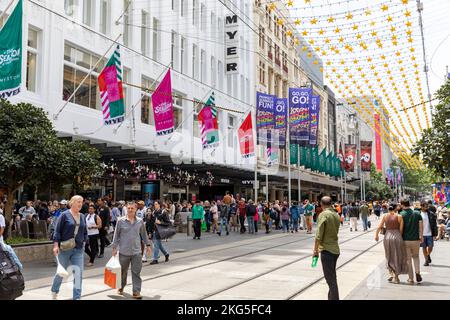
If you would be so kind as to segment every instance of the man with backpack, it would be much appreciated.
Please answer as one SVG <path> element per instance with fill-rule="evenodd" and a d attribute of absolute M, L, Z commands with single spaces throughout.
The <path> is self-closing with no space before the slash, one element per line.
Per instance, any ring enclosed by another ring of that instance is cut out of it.
<path fill-rule="evenodd" d="M 253 200 L 250 199 L 248 202 L 247 209 L 247 221 L 249 232 L 249 234 L 253 234 L 255 233 L 255 229 L 254 218 L 257 213 L 257 209 L 255 205 L 253 204 Z"/>

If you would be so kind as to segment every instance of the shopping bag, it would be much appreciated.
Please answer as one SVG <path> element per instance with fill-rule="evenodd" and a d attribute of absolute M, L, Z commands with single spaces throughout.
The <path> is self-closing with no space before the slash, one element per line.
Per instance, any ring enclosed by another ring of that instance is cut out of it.
<path fill-rule="evenodd" d="M 156 224 L 156 226 L 160 239 L 167 239 L 173 237 L 176 233 L 176 228 L 171 224 L 164 225 L 160 224 Z"/>
<path fill-rule="evenodd" d="M 201 226 L 201 230 L 204 231 L 208 230 L 207 229 L 206 221 L 204 219 Z"/>
<path fill-rule="evenodd" d="M 69 275 L 69 274 L 65 268 L 61 265 L 59 261 L 58 256 L 56 256 L 57 263 L 57 267 L 56 274 L 61 277 L 63 278 L 67 278 Z"/>
<path fill-rule="evenodd" d="M 108 286 L 113 289 L 116 289 L 121 287 L 121 268 L 119 260 L 118 255 L 112 257 L 111 258 L 108 262 L 105 267 L 104 274 L 104 283 Z"/>

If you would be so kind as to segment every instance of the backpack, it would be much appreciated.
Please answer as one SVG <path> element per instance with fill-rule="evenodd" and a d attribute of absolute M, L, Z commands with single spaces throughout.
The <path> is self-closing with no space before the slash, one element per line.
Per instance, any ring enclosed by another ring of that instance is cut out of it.
<path fill-rule="evenodd" d="M 20 271 L 18 265 L 14 261 L 9 252 L 7 252 L 0 244 L 0 300 L 13 300 L 22 295 L 25 288 L 23 275 Z"/>
<path fill-rule="evenodd" d="M 271 208 L 270 213 L 269 215 L 271 219 L 276 219 L 277 217 L 277 213 L 273 208 L 272 210 Z"/>

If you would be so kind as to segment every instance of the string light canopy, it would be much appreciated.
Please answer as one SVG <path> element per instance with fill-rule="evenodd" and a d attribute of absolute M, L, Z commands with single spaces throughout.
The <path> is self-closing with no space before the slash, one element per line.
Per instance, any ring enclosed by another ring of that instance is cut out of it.
<path fill-rule="evenodd" d="M 374 111 L 385 113 L 390 119 L 390 123 L 384 123 L 384 129 L 388 137 L 395 137 L 399 144 L 397 152 L 411 167 L 421 167 L 421 162 L 416 158 L 411 158 L 410 151 L 414 143 L 419 139 L 422 130 L 429 127 L 430 111 L 426 109 L 423 81 L 421 71 L 423 67 L 416 54 L 420 51 L 420 33 L 415 1 L 402 0 L 380 1 L 371 1 L 349 0 L 345 1 L 319 0 L 282 0 L 288 12 L 277 9 L 276 2 L 270 1 L 265 2 L 266 10 L 275 13 L 269 17 L 276 16 L 278 21 L 289 30 L 294 28 L 298 32 L 290 32 L 289 36 L 302 35 L 294 41 L 302 51 L 307 51 L 307 57 L 313 60 L 312 50 L 323 60 L 324 66 L 321 70 L 325 73 L 326 82 L 342 97 L 360 101 L 361 112 L 365 109 L 373 116 L 368 122 L 373 122 Z M 371 96 L 382 100 L 379 106 L 374 105 L 373 99 L 365 102 L 365 97 Z M 404 112 L 400 113 L 403 109 L 411 107 Z"/>

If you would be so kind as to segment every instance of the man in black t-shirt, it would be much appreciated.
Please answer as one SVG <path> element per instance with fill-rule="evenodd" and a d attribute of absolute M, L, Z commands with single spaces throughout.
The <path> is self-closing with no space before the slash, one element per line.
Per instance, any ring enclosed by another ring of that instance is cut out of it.
<path fill-rule="evenodd" d="M 103 257 L 104 253 L 105 246 L 109 246 L 111 244 L 109 240 L 107 238 L 108 231 L 110 224 L 110 210 L 107 206 L 105 201 L 103 199 L 99 198 L 97 201 L 98 208 L 97 209 L 97 215 L 101 218 L 102 222 L 102 227 L 99 231 L 100 241 L 100 252 L 98 257 L 101 258 Z"/>

